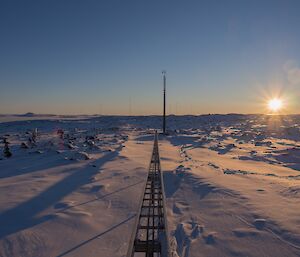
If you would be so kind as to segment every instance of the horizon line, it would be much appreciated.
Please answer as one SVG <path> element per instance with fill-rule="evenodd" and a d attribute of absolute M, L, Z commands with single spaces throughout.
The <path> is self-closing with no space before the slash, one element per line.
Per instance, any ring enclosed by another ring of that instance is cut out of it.
<path fill-rule="evenodd" d="M 42 116 L 118 116 L 129 117 L 150 116 L 164 116 L 161 114 L 110 114 L 65 114 L 45 113 L 36 113 L 28 112 L 26 113 L 0 113 L 0 116 L 19 116 L 24 117 L 29 116 L 27 117 Z M 300 115 L 300 113 L 238 113 L 230 112 L 228 113 L 212 113 L 192 114 L 166 114 L 166 116 L 200 116 L 219 115 L 275 115 L 279 116 L 292 115 Z"/>

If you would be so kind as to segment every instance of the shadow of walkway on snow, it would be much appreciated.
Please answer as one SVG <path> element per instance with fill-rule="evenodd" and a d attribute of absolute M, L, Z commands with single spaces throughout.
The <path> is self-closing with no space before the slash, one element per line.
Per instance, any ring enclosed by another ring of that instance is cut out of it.
<path fill-rule="evenodd" d="M 17 232 L 34 226 L 52 218 L 52 215 L 46 215 L 41 217 L 37 217 L 38 214 L 57 202 L 78 188 L 90 182 L 91 177 L 98 173 L 99 169 L 98 169 L 89 165 L 75 171 L 68 176 L 59 181 L 42 192 L 38 195 L 20 204 L 19 205 L 0 214 L 0 238 L 4 237 Z M 122 147 L 118 147 L 115 151 L 109 153 L 91 163 L 96 165 L 100 168 L 107 162 L 117 157 Z"/>
<path fill-rule="evenodd" d="M 96 235 L 93 237 L 87 240 L 86 240 L 70 249 L 56 256 L 57 257 L 61 257 L 65 256 L 79 248 L 102 236 L 110 232 L 120 226 L 124 224 L 135 217 L 137 215 L 135 214 L 134 214 L 122 221 L 115 225 L 111 227 L 105 231 Z"/>
<path fill-rule="evenodd" d="M 90 200 L 88 201 L 82 202 L 75 205 L 69 206 L 63 209 L 56 212 L 57 213 L 62 213 L 73 208 L 84 205 L 88 204 L 92 202 L 98 201 L 116 193 L 121 192 L 127 189 L 135 186 L 142 183 L 145 183 L 144 179 L 134 183 L 127 186 L 121 188 L 114 191 L 101 196 Z"/>

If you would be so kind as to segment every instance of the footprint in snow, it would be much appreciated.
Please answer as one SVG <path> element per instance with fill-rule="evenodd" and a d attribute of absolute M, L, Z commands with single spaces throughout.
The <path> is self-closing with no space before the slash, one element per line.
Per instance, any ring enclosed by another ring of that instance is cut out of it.
<path fill-rule="evenodd" d="M 213 245 L 211 244 L 215 244 L 217 236 L 217 233 L 215 232 L 211 232 L 206 235 L 204 237 L 206 244 Z"/>
<path fill-rule="evenodd" d="M 94 193 L 98 192 L 103 188 L 105 187 L 102 185 L 95 185 L 97 186 L 93 186 L 90 191 Z"/>
<path fill-rule="evenodd" d="M 182 214 L 181 209 L 175 204 L 177 203 L 174 203 L 173 208 L 173 212 L 174 214 L 178 214 L 178 215 Z"/>
<path fill-rule="evenodd" d="M 266 224 L 266 220 L 261 218 L 259 219 L 255 219 L 254 222 L 254 226 L 259 230 L 265 229 L 264 228 Z"/>
<path fill-rule="evenodd" d="M 198 223 L 194 221 L 189 221 L 191 222 L 185 222 L 178 224 L 176 228 L 173 232 L 173 237 L 171 241 L 171 251 L 173 254 L 173 256 L 180 256 L 185 257 L 189 256 L 190 247 L 194 240 L 200 237 L 204 230 L 204 226 L 199 225 Z"/>
<path fill-rule="evenodd" d="M 56 209 L 63 209 L 68 208 L 72 206 L 72 202 L 60 202 L 54 205 L 55 210 Z"/>

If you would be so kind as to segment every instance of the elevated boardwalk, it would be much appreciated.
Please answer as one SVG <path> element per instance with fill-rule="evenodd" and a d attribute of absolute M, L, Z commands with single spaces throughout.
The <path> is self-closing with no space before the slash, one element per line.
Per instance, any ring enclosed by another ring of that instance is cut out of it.
<path fill-rule="evenodd" d="M 140 204 L 140 207 L 136 222 L 130 242 L 128 250 L 127 257 L 136 257 L 140 256 L 151 257 L 169 257 L 167 225 L 165 206 L 165 197 L 163 185 L 163 177 L 161 171 L 158 144 L 158 135 L 155 133 L 153 150 L 149 170 L 146 184 Z"/>

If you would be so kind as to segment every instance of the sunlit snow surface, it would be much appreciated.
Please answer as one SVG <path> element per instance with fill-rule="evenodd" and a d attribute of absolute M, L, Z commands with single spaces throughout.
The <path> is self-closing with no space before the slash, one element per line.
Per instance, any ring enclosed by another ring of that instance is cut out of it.
<path fill-rule="evenodd" d="M 1 153 L 0 171 L 0 256 L 33 256 L 89 256 L 125 257 L 140 198 L 143 190 L 152 149 L 154 129 L 160 129 L 163 120 L 157 116 L 131 117 L 89 116 L 37 116 L 30 117 L 0 116 Z M 197 256 L 279 256 L 300 256 L 300 134 L 299 130 L 300 116 L 250 115 L 169 116 L 167 120 L 169 135 L 160 137 L 159 146 L 165 185 L 168 223 L 172 256 L 188 257 Z M 7 159 L 2 155 L 4 137 L 8 143 L 13 156 Z M 35 129 L 39 132 L 35 143 L 28 141 Z"/>

